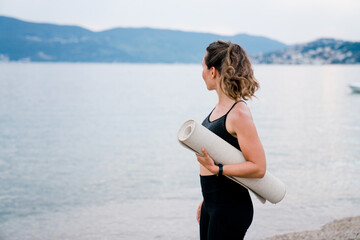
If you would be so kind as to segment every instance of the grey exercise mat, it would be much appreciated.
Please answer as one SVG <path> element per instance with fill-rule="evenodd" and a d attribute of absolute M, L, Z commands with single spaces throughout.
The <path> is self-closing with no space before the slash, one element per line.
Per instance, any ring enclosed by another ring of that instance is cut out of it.
<path fill-rule="evenodd" d="M 242 153 L 234 147 L 203 126 L 192 120 L 187 120 L 180 128 L 177 137 L 182 146 L 202 155 L 201 148 L 204 147 L 207 151 L 210 157 L 218 164 L 229 164 L 238 163 L 246 161 Z M 267 200 L 272 203 L 279 203 L 284 197 L 286 192 L 286 188 L 284 183 L 267 171 L 266 172 L 264 178 L 245 178 L 226 176 L 252 191 L 259 199 L 263 204 Z"/>

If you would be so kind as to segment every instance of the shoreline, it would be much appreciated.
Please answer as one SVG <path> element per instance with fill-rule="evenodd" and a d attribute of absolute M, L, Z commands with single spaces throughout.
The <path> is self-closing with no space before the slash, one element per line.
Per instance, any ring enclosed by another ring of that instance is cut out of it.
<path fill-rule="evenodd" d="M 330 239 L 335 240 L 360 240 L 360 216 L 355 217 L 348 217 L 332 221 L 322 226 L 321 229 L 315 230 L 296 232 L 287 233 L 279 235 L 277 235 L 267 238 L 261 240 L 326 240 Z"/>

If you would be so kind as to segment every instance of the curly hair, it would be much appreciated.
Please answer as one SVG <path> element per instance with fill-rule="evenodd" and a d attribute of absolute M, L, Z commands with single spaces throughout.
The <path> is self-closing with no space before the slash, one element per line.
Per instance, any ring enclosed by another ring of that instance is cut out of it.
<path fill-rule="evenodd" d="M 238 100 L 242 99 L 246 100 L 251 99 L 254 95 L 255 91 L 259 89 L 259 84 L 255 78 L 253 72 L 250 60 L 246 52 L 240 45 L 223 41 L 217 41 L 212 43 L 206 48 L 207 54 L 205 58 L 205 63 L 208 69 L 214 67 L 220 74 L 220 87 L 225 94 L 234 100 Z"/>

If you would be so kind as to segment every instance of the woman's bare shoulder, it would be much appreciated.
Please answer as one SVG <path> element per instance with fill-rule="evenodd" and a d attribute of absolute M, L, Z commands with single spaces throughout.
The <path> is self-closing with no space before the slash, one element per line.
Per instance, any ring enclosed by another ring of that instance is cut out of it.
<path fill-rule="evenodd" d="M 252 115 L 250 109 L 247 105 L 247 104 L 243 102 L 240 102 L 235 105 L 233 110 L 229 112 L 227 128 L 231 134 L 235 133 L 239 131 L 245 130 L 248 128 L 253 126 L 253 120 Z"/>
<path fill-rule="evenodd" d="M 243 120 L 252 120 L 252 117 L 250 109 L 247 104 L 243 102 L 240 102 L 235 105 L 233 110 L 231 112 L 230 110 L 229 116 L 232 120 L 236 121 Z"/>

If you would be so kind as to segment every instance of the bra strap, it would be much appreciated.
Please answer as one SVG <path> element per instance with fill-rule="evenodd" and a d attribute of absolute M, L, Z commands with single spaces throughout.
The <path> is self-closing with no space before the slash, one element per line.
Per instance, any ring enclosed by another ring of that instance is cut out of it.
<path fill-rule="evenodd" d="M 235 102 L 227 112 L 225 115 L 227 115 L 233 108 L 238 102 Z"/>
<path fill-rule="evenodd" d="M 244 100 L 240 100 L 238 101 L 237 100 L 227 112 L 225 115 L 227 115 L 233 108 L 238 102 L 244 102 L 246 104 L 247 104 Z"/>

